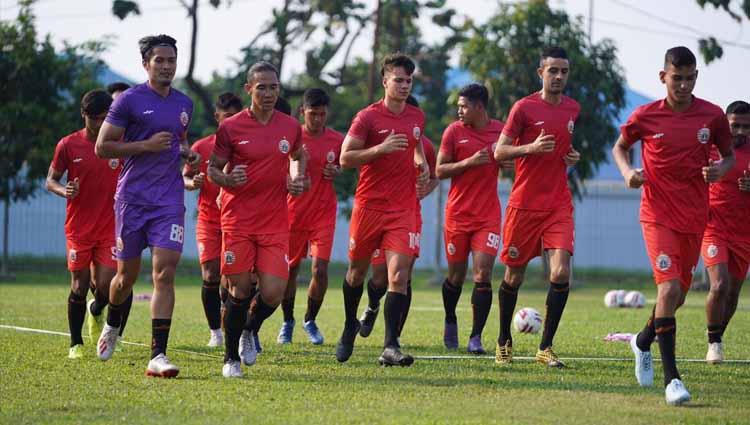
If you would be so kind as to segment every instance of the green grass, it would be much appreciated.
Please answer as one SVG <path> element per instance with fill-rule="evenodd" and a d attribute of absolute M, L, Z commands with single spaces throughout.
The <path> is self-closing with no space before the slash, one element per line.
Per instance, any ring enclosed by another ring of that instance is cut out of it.
<path fill-rule="evenodd" d="M 341 275 L 338 267 L 318 321 L 327 339 L 323 347 L 310 346 L 300 326 L 306 298 L 303 288 L 297 295 L 297 324 L 293 345 L 281 347 L 274 342 L 282 318 L 279 312 L 266 322 L 260 336 L 265 350 L 243 379 L 230 381 L 221 377 L 221 351 L 205 348 L 208 337 L 197 277 L 178 277 L 176 307 L 170 341 L 170 357 L 182 370 L 175 381 L 144 378 L 148 348 L 130 345 L 106 364 L 96 359 L 93 346 L 87 342 L 87 358 L 76 361 L 67 359 L 68 337 L 0 330 L 0 423 L 253 423 L 388 423 L 574 423 L 578 424 L 749 423 L 750 364 L 729 364 L 677 363 L 694 401 L 684 409 L 664 405 L 660 363 L 656 364 L 657 387 L 642 390 L 635 382 L 631 362 L 603 361 L 570 361 L 566 370 L 549 370 L 528 361 L 518 361 L 510 367 L 497 367 L 491 359 L 419 360 L 410 369 L 382 368 L 376 365 L 383 338 L 382 317 L 369 339 L 358 338 L 353 357 L 345 364 L 338 364 L 333 357 L 334 345 L 342 327 Z M 634 332 L 642 327 L 649 310 L 606 309 L 601 301 L 608 287 L 604 271 L 573 290 L 554 345 L 561 357 L 631 357 L 628 345 L 602 340 L 608 332 Z M 63 273 L 18 273 L 14 282 L 0 284 L 0 324 L 66 332 L 67 275 Z M 401 339 L 406 351 L 416 355 L 453 355 L 442 347 L 442 304 L 439 289 L 425 285 L 429 272 L 416 278 L 413 308 Z M 706 349 L 703 304 L 706 294 L 694 292 L 678 315 L 678 357 L 703 358 Z M 746 293 L 725 338 L 728 359 L 750 359 L 750 306 Z M 125 340 L 148 344 L 150 336 L 148 303 L 135 302 Z M 470 286 L 466 287 L 459 306 L 460 340 L 464 346 L 470 329 Z M 536 285 L 521 290 L 518 307 L 531 306 L 543 311 L 545 291 Z M 515 335 L 515 355 L 533 357 L 539 336 Z M 483 338 L 486 348 L 493 348 L 498 327 L 496 303 Z M 649 300 L 654 298 L 653 286 L 645 280 L 640 283 Z M 135 293 L 150 292 L 148 283 L 139 282 Z M 205 354 L 189 354 L 175 349 Z"/>

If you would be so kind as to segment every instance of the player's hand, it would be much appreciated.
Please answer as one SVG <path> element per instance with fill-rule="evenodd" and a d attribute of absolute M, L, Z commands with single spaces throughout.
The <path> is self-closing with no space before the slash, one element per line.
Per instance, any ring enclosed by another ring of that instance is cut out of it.
<path fill-rule="evenodd" d="M 419 172 L 417 179 L 417 185 L 425 186 L 429 183 L 430 179 L 430 172 L 428 164 L 424 163 L 417 165 Z"/>
<path fill-rule="evenodd" d="M 404 134 L 397 134 L 392 130 L 390 134 L 386 138 L 379 146 L 382 154 L 388 154 L 394 152 L 403 151 L 408 148 L 408 137 Z"/>
<path fill-rule="evenodd" d="M 467 159 L 467 164 L 472 167 L 478 166 L 490 163 L 491 160 L 489 151 L 486 149 L 481 149 L 473 154 L 472 156 Z"/>
<path fill-rule="evenodd" d="M 170 132 L 162 131 L 154 134 L 148 139 L 143 142 L 143 146 L 146 152 L 150 152 L 154 153 L 163 151 L 171 148 L 172 135 Z"/>
<path fill-rule="evenodd" d="M 721 176 L 719 168 L 714 160 L 709 160 L 709 165 L 702 167 L 702 172 L 704 179 L 705 183 L 714 183 L 720 180 L 722 176 Z"/>
<path fill-rule="evenodd" d="M 327 180 L 331 180 L 341 173 L 340 169 L 337 165 L 328 163 L 324 166 L 323 171 L 323 178 Z"/>
<path fill-rule="evenodd" d="M 639 188 L 646 182 L 646 178 L 642 168 L 632 169 L 625 175 L 625 180 L 626 184 L 629 188 L 633 188 L 635 189 Z"/>
<path fill-rule="evenodd" d="M 555 139 L 554 135 L 550 134 L 545 134 L 544 129 L 542 129 L 539 135 L 529 146 L 529 154 L 541 154 L 548 153 L 554 151 L 555 147 Z"/>
<path fill-rule="evenodd" d="M 290 195 L 294 196 L 298 196 L 302 194 L 306 189 L 308 177 L 298 176 L 293 178 L 287 174 L 287 189 Z"/>
<path fill-rule="evenodd" d="M 570 150 L 563 158 L 566 165 L 567 166 L 575 166 L 578 161 L 579 161 L 581 157 L 580 152 L 576 151 L 572 146 Z"/>
<path fill-rule="evenodd" d="M 197 190 L 201 188 L 205 182 L 206 176 L 204 173 L 200 173 L 196 175 L 194 175 L 192 181 L 194 190 Z"/>
<path fill-rule="evenodd" d="M 234 187 L 242 185 L 247 182 L 247 178 L 246 171 L 247 165 L 236 165 L 232 170 L 227 176 L 227 182 L 229 186 Z"/>
<path fill-rule="evenodd" d="M 745 192 L 750 192 L 750 175 L 748 174 L 748 170 L 744 170 L 743 176 L 738 179 L 738 182 L 739 190 Z"/>
<path fill-rule="evenodd" d="M 197 172 L 199 168 L 200 164 L 201 158 L 200 154 L 196 152 L 189 149 L 187 151 L 187 158 L 186 156 L 187 163 L 192 171 Z"/>
<path fill-rule="evenodd" d="M 80 190 L 80 185 L 79 178 L 77 177 L 72 181 L 67 181 L 65 188 L 65 197 L 68 199 L 73 199 L 79 194 Z"/>

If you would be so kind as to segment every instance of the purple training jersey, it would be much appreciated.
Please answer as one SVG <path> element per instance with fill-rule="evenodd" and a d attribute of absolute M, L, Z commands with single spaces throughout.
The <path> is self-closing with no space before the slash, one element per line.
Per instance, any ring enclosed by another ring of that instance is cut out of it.
<path fill-rule="evenodd" d="M 193 104 L 190 98 L 172 87 L 168 96 L 164 98 L 148 86 L 148 82 L 134 86 L 121 94 L 112 104 L 105 121 L 115 126 L 125 129 L 123 143 L 145 140 L 162 130 L 172 133 L 171 149 L 155 153 L 146 153 L 126 158 L 123 169 L 118 179 L 115 200 L 134 205 L 157 206 L 183 205 L 184 187 L 181 173 L 180 144 L 189 124 L 193 111 Z"/>

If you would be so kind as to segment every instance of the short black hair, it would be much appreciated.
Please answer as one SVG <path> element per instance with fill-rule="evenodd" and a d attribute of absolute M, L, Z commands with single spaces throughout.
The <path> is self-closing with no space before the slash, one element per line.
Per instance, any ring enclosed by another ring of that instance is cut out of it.
<path fill-rule="evenodd" d="M 108 85 L 107 84 L 106 90 L 110 95 L 114 94 L 116 92 L 123 92 L 131 87 L 130 85 L 124 82 L 115 82 Z"/>
<path fill-rule="evenodd" d="M 677 68 L 695 66 L 697 62 L 695 56 L 689 48 L 682 46 L 677 46 L 665 51 L 664 68 L 666 70 L 670 64 Z"/>
<path fill-rule="evenodd" d="M 84 94 L 81 101 L 81 112 L 85 115 L 91 117 L 102 114 L 108 111 L 113 101 L 111 96 L 105 91 L 100 89 L 92 90 Z"/>
<path fill-rule="evenodd" d="M 408 56 L 402 53 L 398 52 L 387 55 L 383 60 L 381 68 L 381 76 L 385 76 L 385 73 L 392 70 L 394 68 L 401 67 L 405 70 L 408 75 L 412 75 L 416 68 L 414 61 Z"/>
<path fill-rule="evenodd" d="M 310 107 L 329 106 L 330 102 L 330 98 L 326 92 L 322 89 L 318 88 L 310 88 L 305 91 L 303 95 L 303 101 L 302 103 L 303 107 Z"/>
<path fill-rule="evenodd" d="M 406 101 L 406 103 L 410 105 L 415 107 L 420 108 L 420 106 L 418 100 L 414 96 L 410 94 L 407 98 Z"/>
<path fill-rule="evenodd" d="M 256 73 L 265 72 L 274 72 L 278 79 L 279 75 L 279 72 L 276 66 L 269 62 L 265 61 L 260 61 L 253 64 L 248 70 L 246 76 L 246 80 L 248 83 L 252 83 Z"/>
<path fill-rule="evenodd" d="M 275 106 L 274 104 L 274 109 L 283 113 L 291 116 L 292 110 L 291 104 L 285 99 L 284 98 L 279 96 L 277 99 Z"/>
<path fill-rule="evenodd" d="M 459 97 L 464 97 L 473 104 L 480 103 L 486 108 L 489 101 L 489 94 L 487 89 L 484 85 L 477 83 L 471 83 L 461 88 L 458 94 Z"/>
<path fill-rule="evenodd" d="M 727 115 L 732 114 L 739 114 L 743 115 L 746 114 L 750 114 L 750 104 L 741 100 L 737 100 L 739 101 L 735 101 L 728 105 L 726 112 Z"/>
<path fill-rule="evenodd" d="M 231 92 L 224 92 L 218 96 L 215 105 L 216 110 L 224 111 L 228 111 L 230 109 L 243 110 L 243 105 L 241 100 L 238 96 Z"/>
<path fill-rule="evenodd" d="M 565 49 L 561 47 L 557 46 L 548 46 L 550 47 L 545 47 L 542 51 L 540 55 L 540 67 L 543 67 L 544 61 L 548 58 L 552 58 L 570 60 Z"/>
<path fill-rule="evenodd" d="M 147 61 L 151 58 L 152 52 L 154 47 L 163 46 L 173 47 L 175 54 L 177 53 L 176 40 L 170 36 L 163 34 L 154 36 L 148 36 L 144 37 L 139 40 L 139 46 L 141 55 L 143 60 Z"/>

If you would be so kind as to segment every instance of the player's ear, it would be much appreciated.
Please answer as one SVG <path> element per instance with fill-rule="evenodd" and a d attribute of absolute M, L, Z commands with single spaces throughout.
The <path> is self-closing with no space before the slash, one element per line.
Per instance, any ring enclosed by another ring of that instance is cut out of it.
<path fill-rule="evenodd" d="M 537 73 L 541 81 L 542 79 L 543 81 L 543 73 L 544 69 L 543 67 L 539 67 L 537 70 Z"/>
<path fill-rule="evenodd" d="M 662 70 L 660 70 L 659 73 L 659 77 L 660 81 L 664 84 L 666 84 L 666 75 L 667 75 L 666 71 Z"/>
<path fill-rule="evenodd" d="M 248 82 L 249 83 L 245 83 L 244 86 L 243 86 L 247 94 L 252 95 L 252 84 Z"/>

